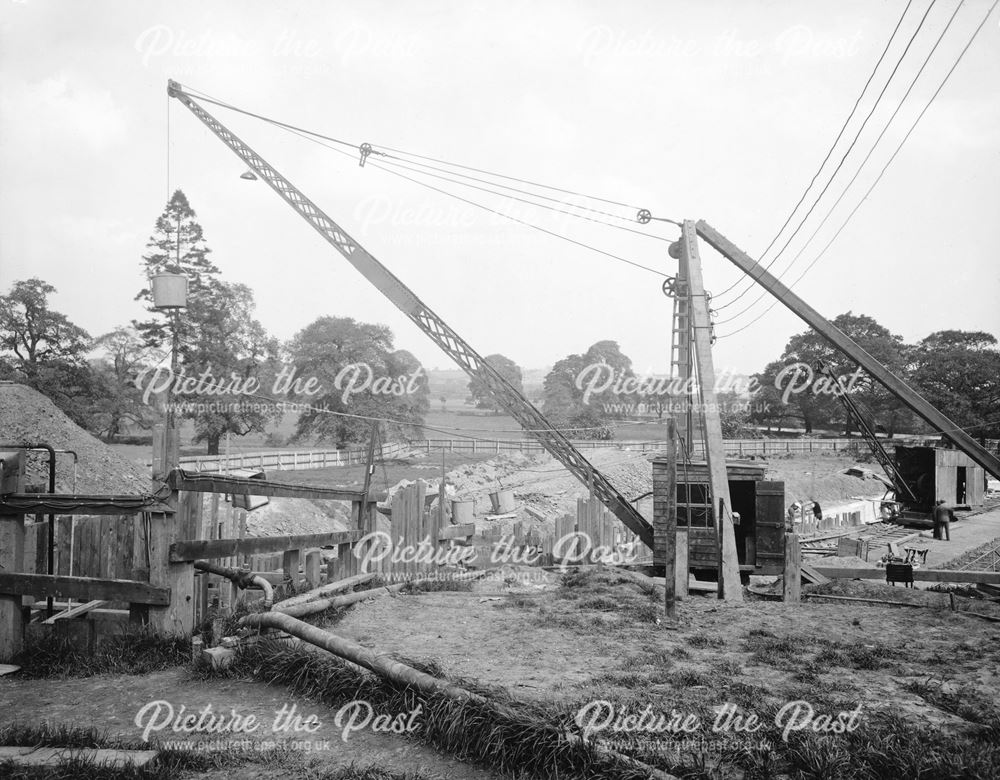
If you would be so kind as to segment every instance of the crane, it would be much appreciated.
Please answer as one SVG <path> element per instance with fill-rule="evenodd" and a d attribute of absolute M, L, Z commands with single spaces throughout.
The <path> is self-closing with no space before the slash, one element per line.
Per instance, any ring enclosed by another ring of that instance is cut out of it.
<path fill-rule="evenodd" d="M 828 365 L 821 361 L 817 365 L 818 371 L 832 381 L 837 388 L 837 397 L 844 407 L 849 419 L 853 420 L 866 440 L 873 455 L 882 467 L 891 483 L 896 500 L 913 504 L 920 503 L 911 488 L 899 473 L 891 457 L 876 436 L 875 422 L 867 410 L 863 411 L 851 397 L 846 388 Z"/>
<path fill-rule="evenodd" d="M 501 406 L 557 460 L 581 482 L 630 530 L 649 548 L 653 549 L 653 527 L 602 473 L 589 462 L 561 431 L 555 428 L 544 415 L 434 312 L 403 282 L 271 165 L 211 114 L 176 82 L 168 80 L 168 95 L 178 100 L 307 222 L 353 266 L 474 379 L 481 381 Z"/>
<path fill-rule="evenodd" d="M 984 447 L 859 345 L 820 314 L 787 286 L 704 220 L 696 222 L 697 234 L 717 251 L 754 280 L 797 316 L 808 324 L 836 349 L 862 368 L 893 395 L 992 475 L 1000 479 L 1000 459 Z"/>
<path fill-rule="evenodd" d="M 184 105 L 350 263 L 474 379 L 480 380 L 501 406 L 558 461 L 583 484 L 651 550 L 653 546 L 653 527 L 543 414 L 419 298 L 416 294 L 280 173 L 196 101 L 180 84 L 170 79 L 167 94 Z M 1000 460 L 894 374 L 707 222 L 700 220 L 685 229 L 689 251 L 696 251 L 695 235 L 705 241 L 807 323 L 840 352 L 860 366 L 891 393 L 992 475 L 1000 479 Z"/>

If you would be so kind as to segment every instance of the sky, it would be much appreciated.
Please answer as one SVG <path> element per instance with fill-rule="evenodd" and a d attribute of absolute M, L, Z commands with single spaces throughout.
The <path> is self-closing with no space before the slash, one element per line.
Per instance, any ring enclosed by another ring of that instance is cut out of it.
<path fill-rule="evenodd" d="M 668 222 L 632 222 L 639 206 L 664 219 L 705 219 L 753 257 L 760 257 L 817 171 L 906 7 L 906 2 L 765 0 L 750 2 L 448 2 L 67 2 L 4 0 L 0 13 L 0 287 L 36 275 L 57 287 L 51 304 L 96 337 L 143 314 L 134 294 L 144 286 L 141 258 L 157 217 L 175 188 L 186 193 L 224 278 L 253 288 L 260 322 L 284 341 L 319 316 L 334 315 L 390 325 L 397 342 L 429 367 L 452 367 L 444 354 L 263 183 L 240 179 L 245 166 L 181 104 L 165 95 L 168 78 L 247 110 L 357 144 L 365 142 L 513 176 L 588 196 L 528 188 L 556 199 L 545 203 L 651 234 L 652 238 L 431 179 L 425 181 L 581 243 L 517 224 L 359 161 L 258 120 L 205 105 L 399 277 L 481 354 L 503 353 L 525 368 L 545 367 L 602 339 L 616 339 L 639 372 L 666 372 L 670 359 L 671 302 L 660 289 L 677 264 L 666 251 L 680 231 Z M 910 342 L 945 328 L 1000 332 L 1000 186 L 1000 14 L 995 11 L 871 194 L 793 290 L 824 315 L 865 312 Z M 886 93 L 828 191 L 772 269 L 794 282 L 835 234 L 899 144 L 991 4 L 966 1 L 904 103 L 903 95 L 958 3 L 937 1 L 892 80 L 889 75 L 930 1 L 914 0 L 844 139 L 816 182 L 824 185 L 886 80 Z M 779 305 L 744 329 L 771 300 L 754 289 L 733 302 L 746 282 L 734 266 L 702 244 L 705 281 L 717 313 L 716 368 L 741 374 L 761 370 L 805 324 Z M 819 224 L 860 165 L 860 174 L 825 224 Z M 898 106 L 898 113 L 863 167 L 862 160 Z M 646 267 L 637 268 L 580 243 Z"/>

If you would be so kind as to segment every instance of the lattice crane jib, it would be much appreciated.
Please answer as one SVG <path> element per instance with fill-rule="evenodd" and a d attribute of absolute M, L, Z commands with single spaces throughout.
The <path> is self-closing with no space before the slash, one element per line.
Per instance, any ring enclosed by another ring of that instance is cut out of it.
<path fill-rule="evenodd" d="M 591 488 L 598 499 L 652 550 L 653 544 L 653 528 L 604 475 L 593 466 L 559 430 L 555 428 L 530 402 L 410 290 L 407 286 L 265 160 L 204 108 L 176 82 L 169 81 L 168 95 L 179 100 L 287 203 L 333 246 L 370 282 L 404 313 L 447 354 L 472 377 L 483 382 L 500 405 L 557 460 L 581 482 Z"/>

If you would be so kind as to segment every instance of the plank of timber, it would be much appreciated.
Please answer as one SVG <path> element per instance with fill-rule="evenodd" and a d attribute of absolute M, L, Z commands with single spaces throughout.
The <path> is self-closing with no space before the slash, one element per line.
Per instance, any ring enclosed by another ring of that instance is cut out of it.
<path fill-rule="evenodd" d="M 151 750 L 132 750 L 54 747 L 20 746 L 0 746 L 0 761 L 9 761 L 18 766 L 32 766 L 55 767 L 66 761 L 83 762 L 90 764 L 121 768 L 127 766 L 139 767 L 147 765 L 157 757 L 159 751 Z"/>
<path fill-rule="evenodd" d="M 32 592 L 21 594 L 14 592 L 8 594 L 0 587 L 0 662 L 10 661 L 22 650 L 24 626 L 21 595 L 36 595 Z M 16 572 L 22 569 L 24 557 L 24 518 L 20 516 L 0 516 L 0 568 L 8 572 Z M 31 576 L 9 574 L 5 576 Z"/>
<path fill-rule="evenodd" d="M 935 582 L 982 583 L 1000 585 L 1000 572 L 957 570 L 914 569 L 913 574 L 914 581 Z M 830 579 L 885 579 L 885 570 L 878 568 L 860 568 L 814 566 L 816 572 Z"/>
<path fill-rule="evenodd" d="M 58 613 L 43 621 L 44 624 L 54 624 L 56 621 L 75 617 L 107 604 L 108 602 L 104 600 L 93 600 L 75 606 Z"/>
<path fill-rule="evenodd" d="M 718 591 L 718 584 L 713 582 L 708 582 L 691 579 L 688 584 L 687 589 L 690 592 L 697 592 L 710 593 Z"/>
<path fill-rule="evenodd" d="M 117 601 L 164 606 L 170 603 L 170 589 L 153 586 L 148 583 L 129 580 L 104 579 L 61 575 L 33 574 L 10 572 L 0 572 L 0 594 L 19 595 L 32 595 L 39 598 L 69 598 L 89 601 L 94 600 Z"/>
<path fill-rule="evenodd" d="M 175 469 L 170 475 L 167 483 L 176 490 L 203 493 L 227 493 L 231 495 L 277 497 L 309 498 L 353 501 L 362 499 L 362 491 L 343 488 L 327 488 L 281 483 L 215 474 L 189 474 Z M 368 500 L 373 502 L 384 499 L 384 494 L 369 493 Z"/>
<path fill-rule="evenodd" d="M 802 575 L 810 582 L 814 584 L 821 584 L 829 582 L 829 578 L 820 573 L 812 566 L 808 564 L 802 563 L 800 567 Z"/>
<path fill-rule="evenodd" d="M 233 556 L 272 553 L 281 553 L 292 550 L 338 545 L 357 541 L 364 534 L 360 529 L 328 533 L 287 536 L 235 538 L 208 540 L 183 540 L 170 545 L 170 562 L 192 561 L 202 559 L 215 559 Z"/>
<path fill-rule="evenodd" d="M 475 534 L 475 527 L 474 523 L 468 523 L 454 526 L 447 526 L 439 530 L 438 535 L 438 541 L 444 541 L 454 539 L 465 538 Z"/>

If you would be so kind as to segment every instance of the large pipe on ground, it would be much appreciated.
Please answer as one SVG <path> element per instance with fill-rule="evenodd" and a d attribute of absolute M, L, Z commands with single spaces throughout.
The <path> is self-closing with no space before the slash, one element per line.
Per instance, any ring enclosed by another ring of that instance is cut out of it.
<path fill-rule="evenodd" d="M 270 609 L 273 603 L 273 587 L 266 579 L 253 573 L 236 570 L 220 566 L 204 560 L 194 561 L 193 567 L 198 570 L 222 576 L 232 581 L 242 589 L 246 589 L 252 586 L 258 586 L 264 593 L 264 607 Z"/>
<path fill-rule="evenodd" d="M 429 694 L 439 693 L 454 699 L 467 700 L 487 704 L 499 710 L 504 709 L 500 705 L 464 688 L 453 685 L 399 662 L 388 656 L 308 624 L 290 615 L 271 611 L 247 615 L 240 620 L 240 626 L 248 628 L 271 628 L 278 629 L 382 676 L 401 684 L 407 685 Z M 640 770 L 656 780 L 679 780 L 675 776 L 652 767 L 631 757 L 590 742 L 588 746 L 591 750 Z M 569 742 L 583 742 L 582 738 L 572 734 L 563 734 Z"/>
<path fill-rule="evenodd" d="M 301 639 L 371 671 L 395 681 L 412 686 L 426 693 L 441 693 L 452 698 L 460 698 L 484 701 L 482 697 L 447 683 L 395 660 L 386 654 L 382 654 L 299 620 L 291 615 L 272 611 L 247 615 L 240 620 L 240 626 L 251 628 L 274 628 Z"/>
<path fill-rule="evenodd" d="M 376 598 L 397 593 L 409 585 L 427 581 L 435 581 L 434 577 L 417 576 L 389 586 L 384 586 L 355 592 L 332 598 L 324 598 L 292 604 L 285 600 L 273 606 L 273 610 L 294 617 L 301 617 L 334 608 L 345 607 L 364 600 Z M 457 575 L 448 581 L 459 581 L 484 576 L 488 570 L 484 570 Z"/>
<path fill-rule="evenodd" d="M 368 582 L 376 577 L 377 573 L 369 573 L 352 576 L 332 583 L 328 583 L 311 590 L 280 601 L 276 608 L 284 611 L 287 607 L 311 601 L 331 593 L 349 590 L 358 585 Z"/>

